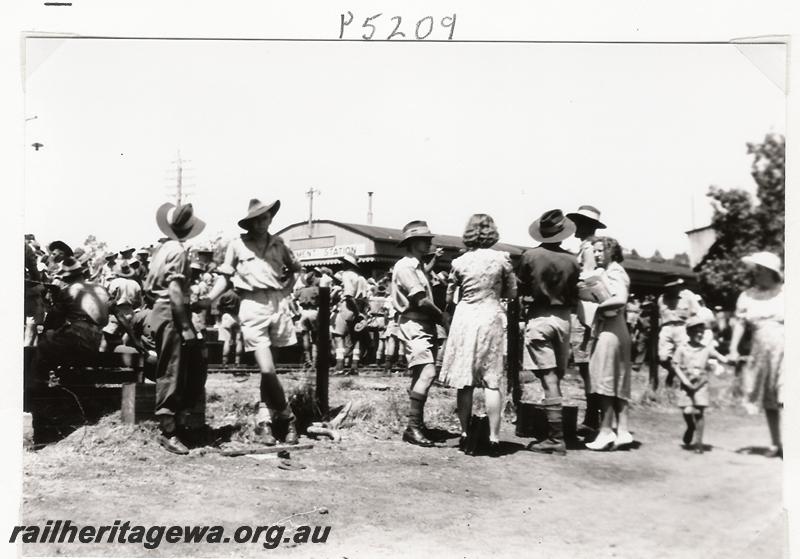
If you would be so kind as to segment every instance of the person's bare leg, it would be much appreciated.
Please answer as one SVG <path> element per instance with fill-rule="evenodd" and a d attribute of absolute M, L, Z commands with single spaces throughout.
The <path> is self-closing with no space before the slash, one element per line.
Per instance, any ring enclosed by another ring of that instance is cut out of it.
<path fill-rule="evenodd" d="M 419 371 L 417 379 L 413 385 L 412 390 L 420 394 L 427 394 L 436 377 L 436 370 L 433 363 L 429 363 L 421 366 L 419 366 Z"/>
<path fill-rule="evenodd" d="M 685 446 L 689 447 L 694 439 L 694 434 L 696 427 L 695 423 L 694 408 L 690 406 L 683 409 L 683 417 L 686 424 L 686 428 L 682 440 Z"/>
<path fill-rule="evenodd" d="M 502 394 L 499 389 L 492 389 L 486 388 L 484 390 L 485 404 L 489 421 L 490 433 L 489 438 L 491 442 L 499 442 L 502 408 Z"/>
<path fill-rule="evenodd" d="M 469 426 L 470 419 L 472 414 L 473 400 L 473 387 L 468 386 L 457 390 L 457 412 L 461 429 L 461 433 L 462 437 L 467 435 Z"/>
<path fill-rule="evenodd" d="M 704 410 L 703 408 L 697 408 L 695 414 L 695 426 L 696 424 L 694 442 L 695 452 L 700 453 L 704 452 L 703 440 L 704 426 L 705 423 Z"/>
<path fill-rule="evenodd" d="M 335 369 L 336 373 L 342 372 L 344 369 L 345 347 L 344 337 L 336 335 L 333 339 L 335 347 Z"/>
<path fill-rule="evenodd" d="M 768 426 L 769 428 L 772 446 L 771 451 L 782 451 L 781 430 L 781 415 L 779 409 L 773 409 L 769 410 L 765 410 Z"/>

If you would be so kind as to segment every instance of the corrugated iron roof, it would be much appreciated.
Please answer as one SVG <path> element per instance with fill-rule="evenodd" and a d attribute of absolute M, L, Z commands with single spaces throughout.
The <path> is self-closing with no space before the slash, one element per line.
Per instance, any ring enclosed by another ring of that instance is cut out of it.
<path fill-rule="evenodd" d="M 330 220 L 315 220 L 314 223 L 327 223 L 341 227 L 360 234 L 374 241 L 396 243 L 403 239 L 402 229 L 397 229 L 364 224 L 358 224 L 341 222 Z M 433 240 L 434 245 L 440 246 L 444 248 L 449 248 L 460 249 L 465 248 L 461 237 L 450 235 L 440 235 L 436 234 Z M 512 255 L 518 255 L 525 251 L 528 247 L 499 242 L 493 248 L 499 250 L 508 252 Z M 305 224 L 307 222 L 301 222 L 289 225 L 277 232 L 278 235 L 291 228 L 296 226 Z"/>
<path fill-rule="evenodd" d="M 365 224 L 348 223 L 331 220 L 315 220 L 314 223 L 327 223 L 344 228 L 364 236 L 374 241 L 396 243 L 402 239 L 402 230 L 398 229 Z M 663 275 L 678 275 L 688 278 L 695 278 L 695 273 L 688 267 L 665 262 L 653 262 L 642 259 L 633 259 L 627 258 L 621 263 L 626 270 Z M 433 243 L 444 248 L 463 249 L 464 245 L 461 237 L 452 235 L 435 235 Z M 499 242 L 493 247 L 498 250 L 505 251 L 514 256 L 520 255 L 530 247 Z M 291 228 L 308 222 L 299 222 L 287 226 L 276 233 L 280 234 Z M 339 260 L 338 259 L 330 261 L 331 265 Z M 314 264 L 320 265 L 318 261 L 313 261 Z"/>

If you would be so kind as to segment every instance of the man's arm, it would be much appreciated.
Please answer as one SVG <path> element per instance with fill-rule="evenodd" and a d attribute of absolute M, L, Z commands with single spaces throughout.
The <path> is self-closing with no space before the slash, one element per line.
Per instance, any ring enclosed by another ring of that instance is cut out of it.
<path fill-rule="evenodd" d="M 442 312 L 434 303 L 431 299 L 427 297 L 425 291 L 420 291 L 411 295 L 409 300 L 411 307 L 422 312 L 438 323 L 443 324 L 443 316 Z"/>
<path fill-rule="evenodd" d="M 423 266 L 423 268 L 426 274 L 430 274 L 436 264 L 438 260 L 444 253 L 443 248 L 436 248 L 431 259 L 428 263 Z"/>
<path fill-rule="evenodd" d="M 136 350 L 143 355 L 147 355 L 147 350 L 142 343 L 140 338 L 136 333 L 131 322 L 128 320 L 127 316 L 119 311 L 115 303 L 112 303 L 109 310 L 116 318 L 118 322 L 122 327 L 124 331 L 128 334 L 130 340 Z"/>
<path fill-rule="evenodd" d="M 181 284 L 178 280 L 172 280 L 169 284 L 168 289 L 168 293 L 173 313 L 173 317 L 177 318 L 177 325 L 181 332 L 181 335 L 184 341 L 194 340 L 196 337 L 192 324 L 188 308 L 186 304 Z"/>

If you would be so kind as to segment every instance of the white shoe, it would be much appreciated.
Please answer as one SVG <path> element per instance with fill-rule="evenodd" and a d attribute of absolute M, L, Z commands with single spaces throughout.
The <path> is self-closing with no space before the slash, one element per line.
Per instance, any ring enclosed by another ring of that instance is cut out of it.
<path fill-rule="evenodd" d="M 600 433 L 594 441 L 585 444 L 586 448 L 597 451 L 607 450 L 611 448 L 615 443 L 617 438 L 613 431 L 606 433 Z"/>
<path fill-rule="evenodd" d="M 621 432 L 617 432 L 616 439 L 613 445 L 614 449 L 633 444 L 634 440 L 632 434 L 628 431 Z"/>

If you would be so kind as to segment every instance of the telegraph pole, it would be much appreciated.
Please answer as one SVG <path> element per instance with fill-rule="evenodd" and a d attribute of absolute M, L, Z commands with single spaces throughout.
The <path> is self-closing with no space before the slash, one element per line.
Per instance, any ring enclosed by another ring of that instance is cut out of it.
<path fill-rule="evenodd" d="M 176 175 L 168 178 L 175 181 L 174 185 L 167 186 L 171 198 L 174 194 L 175 205 L 180 205 L 187 199 L 188 199 L 191 193 L 191 185 L 186 183 L 185 169 L 184 165 L 190 161 L 182 158 L 179 150 L 178 149 L 177 160 L 171 162 L 176 165 Z M 175 189 L 173 194 L 172 189 Z"/>
<path fill-rule="evenodd" d="M 177 175 L 176 198 L 176 205 L 180 206 L 182 197 L 182 163 L 180 155 L 180 150 L 178 150 L 177 167 Z"/>
<path fill-rule="evenodd" d="M 367 220 L 367 224 L 371 225 L 373 222 L 373 191 L 368 191 L 368 207 Z"/>

